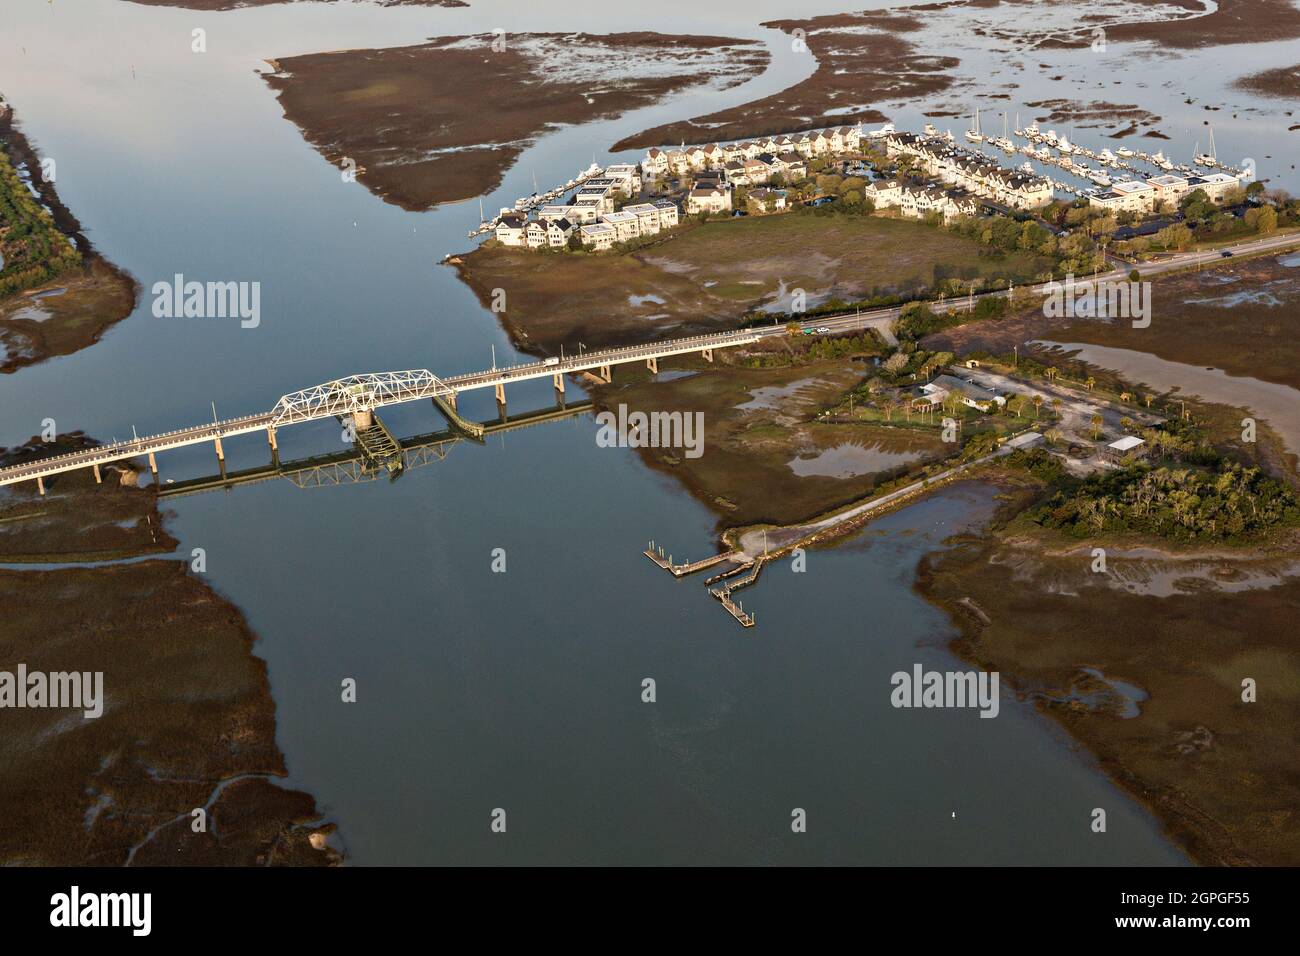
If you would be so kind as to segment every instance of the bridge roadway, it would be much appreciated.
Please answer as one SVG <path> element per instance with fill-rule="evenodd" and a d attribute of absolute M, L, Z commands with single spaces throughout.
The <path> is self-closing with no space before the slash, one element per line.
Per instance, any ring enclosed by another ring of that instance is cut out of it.
<path fill-rule="evenodd" d="M 439 379 L 427 370 L 352 377 L 284 396 L 271 412 L 226 420 L 52 457 L 0 469 L 0 486 L 47 477 L 61 472 L 100 465 L 204 441 L 216 441 L 219 458 L 223 456 L 220 439 L 265 429 L 274 448 L 274 429 L 282 425 L 358 412 L 436 395 L 454 403 L 458 392 L 494 386 L 501 401 L 505 384 L 553 375 L 558 389 L 562 389 L 562 375 L 594 370 L 605 372 L 614 365 L 643 360 L 650 362 L 670 356 L 755 343 L 769 336 L 786 334 L 785 327 L 776 325 L 665 341 L 569 356 L 552 365 L 546 360 Z M 1077 288 L 1125 279 L 1134 268 L 1143 277 L 1220 261 L 1226 251 L 1239 256 L 1283 250 L 1300 244 L 1300 235 L 1291 233 L 1204 250 L 1183 253 L 1074 280 Z M 891 339 L 890 328 L 901 312 L 901 306 L 838 316 L 817 316 L 802 324 L 825 327 L 837 333 L 873 327 Z M 937 308 L 949 312 L 972 308 L 981 299 L 1007 297 L 1010 290 L 998 290 L 947 301 Z M 1028 287 L 1032 292 L 1046 293 L 1047 283 Z M 347 390 L 373 388 L 368 397 Z"/>
<path fill-rule="evenodd" d="M 550 376 L 562 392 L 564 375 L 595 370 L 607 379 L 613 366 L 644 360 L 654 368 L 659 358 L 699 352 L 711 358 L 712 350 L 757 343 L 761 337 L 754 329 L 741 330 L 688 337 L 600 351 L 508 366 L 441 379 L 426 370 L 356 376 L 338 380 L 284 396 L 270 412 L 217 421 L 31 461 L 0 469 L 0 486 L 35 479 L 44 493 L 43 479 L 62 472 L 98 466 L 203 442 L 214 442 L 219 458 L 224 461 L 223 439 L 264 430 L 274 450 L 276 428 L 329 417 L 365 414 L 386 406 L 437 396 L 454 404 L 458 393 L 484 388 L 496 388 L 498 400 L 504 402 L 505 385 Z"/>

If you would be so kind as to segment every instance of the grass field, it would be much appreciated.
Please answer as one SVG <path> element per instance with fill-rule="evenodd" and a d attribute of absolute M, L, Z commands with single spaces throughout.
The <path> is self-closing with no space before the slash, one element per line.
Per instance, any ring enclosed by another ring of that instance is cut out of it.
<path fill-rule="evenodd" d="M 920 222 L 866 216 L 795 214 L 689 223 L 661 241 L 628 254 L 542 253 L 487 244 L 457 262 L 462 276 L 486 304 L 492 304 L 494 290 L 503 290 L 506 298 L 505 322 L 520 342 L 555 351 L 576 346 L 579 340 L 592 348 L 732 326 L 750 308 L 787 309 L 791 290 L 804 289 L 808 308 L 833 297 L 851 300 L 875 294 L 920 291 L 948 277 L 1027 280 L 1050 267 L 1048 261 L 1031 255 L 988 256 L 984 246 Z"/>

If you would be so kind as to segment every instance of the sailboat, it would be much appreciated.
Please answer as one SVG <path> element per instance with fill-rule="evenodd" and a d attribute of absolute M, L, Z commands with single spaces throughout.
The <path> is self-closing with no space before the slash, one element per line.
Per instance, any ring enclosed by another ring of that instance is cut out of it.
<path fill-rule="evenodd" d="M 1015 146 L 1008 136 L 1008 120 L 1007 113 L 1004 111 L 1004 130 L 1003 137 L 999 140 L 995 141 L 994 145 L 1008 153 L 1015 153 Z"/>
<path fill-rule="evenodd" d="M 979 129 L 979 111 L 976 106 L 973 116 L 973 126 L 965 132 L 965 138 L 969 141 L 975 143 L 983 142 L 984 138 Z"/>
<path fill-rule="evenodd" d="M 1014 133 L 1017 138 L 1023 138 L 1027 132 L 1020 125 L 1019 114 L 1017 114 L 1016 127 Z"/>
<path fill-rule="evenodd" d="M 1198 165 L 1214 168 L 1218 166 L 1217 154 L 1214 142 L 1213 129 L 1214 128 L 1210 127 L 1210 151 L 1207 153 L 1199 153 L 1199 143 L 1194 158 L 1194 162 Z"/>

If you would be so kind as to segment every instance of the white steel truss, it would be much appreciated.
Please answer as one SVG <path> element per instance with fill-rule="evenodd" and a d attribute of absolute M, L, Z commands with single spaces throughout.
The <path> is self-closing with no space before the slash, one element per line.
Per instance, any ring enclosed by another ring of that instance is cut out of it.
<path fill-rule="evenodd" d="M 452 390 L 427 369 L 363 374 L 329 382 L 282 396 L 272 411 L 272 425 L 285 425 L 330 416 L 338 416 L 431 396 L 449 394 Z"/>

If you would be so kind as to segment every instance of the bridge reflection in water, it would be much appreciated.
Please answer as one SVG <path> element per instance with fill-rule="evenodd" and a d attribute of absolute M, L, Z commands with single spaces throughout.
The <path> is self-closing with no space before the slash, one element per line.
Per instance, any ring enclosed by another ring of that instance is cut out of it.
<path fill-rule="evenodd" d="M 482 442 L 489 436 L 528 428 L 581 415 L 593 409 L 593 402 L 585 401 L 556 408 L 546 408 L 490 422 L 468 423 L 477 427 L 468 430 L 461 427 L 394 440 L 395 448 L 387 459 L 381 459 L 366 450 L 358 437 L 358 445 L 337 453 L 309 457 L 287 462 L 274 461 L 263 466 L 199 477 L 158 485 L 158 497 L 178 497 L 281 479 L 287 480 L 301 488 L 327 487 L 375 481 L 383 477 L 395 482 L 403 473 L 443 460 L 454 445 L 465 441 Z"/>

